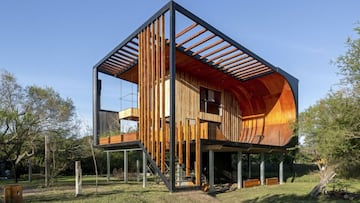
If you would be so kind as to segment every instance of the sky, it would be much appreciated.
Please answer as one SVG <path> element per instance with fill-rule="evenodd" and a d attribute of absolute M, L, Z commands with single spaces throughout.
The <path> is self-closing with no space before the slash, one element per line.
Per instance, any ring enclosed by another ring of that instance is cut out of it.
<path fill-rule="evenodd" d="M 92 69 L 95 64 L 135 30 L 164 5 L 169 1 L 165 0 L 104 0 L 100 1 L 90 0 L 34 0 L 30 1 L 22 0 L 0 0 L 0 70 L 6 70 L 14 74 L 20 84 L 24 86 L 33 85 L 52 87 L 64 98 L 72 98 L 78 115 L 85 125 L 92 126 Z M 345 41 L 349 37 L 354 38 L 358 37 L 353 29 L 357 26 L 360 19 L 360 1 L 356 0 L 343 1 L 339 0 L 310 0 L 294 1 L 280 0 L 266 1 L 254 0 L 250 1 L 228 0 L 177 0 L 176 2 L 269 62 L 279 67 L 299 79 L 299 112 L 303 111 L 320 99 L 326 96 L 329 90 L 336 87 L 340 77 L 334 64 L 330 63 L 346 51 Z"/>

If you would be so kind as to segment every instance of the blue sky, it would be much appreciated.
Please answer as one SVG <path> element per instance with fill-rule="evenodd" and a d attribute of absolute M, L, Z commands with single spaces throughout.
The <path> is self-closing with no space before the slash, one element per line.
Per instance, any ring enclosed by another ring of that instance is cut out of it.
<path fill-rule="evenodd" d="M 73 100 L 80 118 L 87 124 L 91 126 L 92 106 L 92 67 L 103 57 L 137 28 L 168 1 L 164 0 L 116 0 L 112 1 L 72 0 L 34 0 L 30 1 L 2 0 L 0 4 L 0 69 L 5 69 L 15 75 L 20 83 L 24 86 L 33 84 L 52 87 L 64 97 L 68 97 Z M 339 81 L 336 67 L 329 62 L 346 51 L 345 43 L 346 37 L 357 37 L 353 29 L 360 20 L 360 1 L 356 0 L 341 1 L 337 0 L 330 1 L 322 0 L 287 1 L 283 0 L 265 1 L 214 0 L 210 1 L 178 0 L 177 2 L 198 16 L 274 65 L 278 66 L 299 79 L 299 110 L 302 111 L 326 95 L 330 88 Z"/>

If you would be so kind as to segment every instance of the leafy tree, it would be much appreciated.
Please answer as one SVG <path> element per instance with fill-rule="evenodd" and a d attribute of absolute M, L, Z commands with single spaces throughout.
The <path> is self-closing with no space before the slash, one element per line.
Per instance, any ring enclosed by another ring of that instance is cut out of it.
<path fill-rule="evenodd" d="M 315 160 L 318 164 L 322 176 L 324 176 L 328 167 L 347 177 L 353 176 L 360 176 L 358 169 L 360 166 L 360 98 L 360 38 L 354 39 L 348 38 L 346 44 L 349 50 L 343 55 L 339 56 L 335 63 L 339 69 L 339 73 L 343 76 L 340 88 L 336 91 L 332 91 L 324 98 L 300 114 L 299 118 L 300 126 L 300 133 L 305 136 L 305 147 L 311 150 Z M 356 28 L 355 30 L 360 37 L 360 28 Z"/>
<path fill-rule="evenodd" d="M 59 152 L 59 146 L 68 142 L 59 142 L 65 140 L 59 138 L 66 138 L 76 129 L 75 114 L 75 109 L 71 99 L 64 99 L 56 92 L 51 88 L 43 88 L 35 86 L 31 86 L 24 88 L 18 84 L 15 77 L 8 72 L 5 71 L 1 74 L 0 89 L 0 155 L 11 163 L 16 182 L 18 177 L 16 169 L 20 162 L 29 158 L 35 154 L 38 150 L 42 150 L 44 145 L 39 145 L 44 136 L 48 135 L 52 137 L 56 140 L 56 145 L 52 150 Z M 70 142 L 66 147 L 60 146 L 61 150 L 69 151 Z M 65 154 L 64 157 L 69 156 Z"/>

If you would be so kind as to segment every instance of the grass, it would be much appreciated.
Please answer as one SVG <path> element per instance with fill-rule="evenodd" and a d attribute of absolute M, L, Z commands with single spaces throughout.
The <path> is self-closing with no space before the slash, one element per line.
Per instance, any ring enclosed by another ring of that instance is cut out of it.
<path fill-rule="evenodd" d="M 309 174 L 296 179 L 291 183 L 289 178 L 286 184 L 270 186 L 262 186 L 250 188 L 245 188 L 231 192 L 212 195 L 199 191 L 188 192 L 170 193 L 164 185 L 149 181 L 147 188 L 142 188 L 142 184 L 135 181 L 125 184 L 120 181 L 113 180 L 107 185 L 105 177 L 99 178 L 99 185 L 97 193 L 95 186 L 95 178 L 92 176 L 83 176 L 83 184 L 82 195 L 76 198 L 74 194 L 74 177 L 61 177 L 56 180 L 54 186 L 47 188 L 42 188 L 43 180 L 36 180 L 31 184 L 26 181 L 21 181 L 19 184 L 23 185 L 24 190 L 23 194 L 24 202 L 74 202 L 78 203 L 83 202 L 90 203 L 113 202 L 192 202 L 241 202 L 250 203 L 255 202 L 259 203 L 266 202 L 350 202 L 343 200 L 329 200 L 324 197 L 317 199 L 310 198 L 308 194 L 311 190 L 318 182 L 318 178 L 317 174 Z M 340 182 L 329 184 L 328 191 L 334 187 L 347 186 L 348 191 L 360 193 L 360 182 L 357 180 L 343 180 Z M 1 181 L 0 187 L 13 182 L 6 181 Z"/>

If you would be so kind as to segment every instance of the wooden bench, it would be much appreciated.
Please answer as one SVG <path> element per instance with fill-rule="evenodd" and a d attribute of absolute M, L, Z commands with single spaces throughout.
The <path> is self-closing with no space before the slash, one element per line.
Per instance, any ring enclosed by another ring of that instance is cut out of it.
<path fill-rule="evenodd" d="M 265 183 L 266 181 L 266 185 L 274 185 L 279 184 L 278 178 L 276 177 L 272 177 L 274 178 L 266 178 Z"/>
<path fill-rule="evenodd" d="M 258 179 L 248 179 L 243 181 L 243 186 L 244 188 L 248 187 L 259 186 L 260 184 L 260 180 Z"/>

